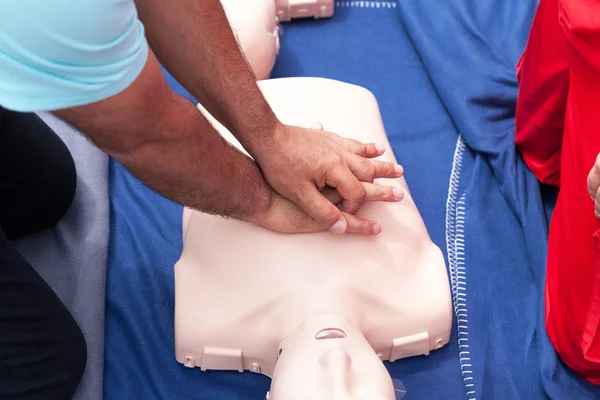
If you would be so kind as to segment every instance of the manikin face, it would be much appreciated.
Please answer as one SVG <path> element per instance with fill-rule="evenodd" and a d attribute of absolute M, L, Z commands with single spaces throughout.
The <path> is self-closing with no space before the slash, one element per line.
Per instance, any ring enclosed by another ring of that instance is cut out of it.
<path fill-rule="evenodd" d="M 279 357 L 274 373 L 270 392 L 268 396 L 269 400 L 397 400 L 392 380 L 384 365 L 359 330 L 345 317 L 335 314 L 323 314 L 309 318 L 289 337 L 282 344 Z"/>

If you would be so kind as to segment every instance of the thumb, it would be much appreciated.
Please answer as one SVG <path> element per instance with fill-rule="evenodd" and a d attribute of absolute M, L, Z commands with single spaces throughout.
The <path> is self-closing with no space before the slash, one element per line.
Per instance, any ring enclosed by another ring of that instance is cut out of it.
<path fill-rule="evenodd" d="M 307 184 L 291 200 L 296 204 L 307 214 L 311 217 L 321 226 L 335 233 L 345 233 L 347 228 L 347 223 L 340 210 L 331 202 L 314 186 Z"/>

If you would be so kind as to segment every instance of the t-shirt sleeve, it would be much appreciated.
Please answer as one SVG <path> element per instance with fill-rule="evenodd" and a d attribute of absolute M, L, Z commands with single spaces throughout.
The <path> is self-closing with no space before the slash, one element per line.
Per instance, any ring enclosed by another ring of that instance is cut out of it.
<path fill-rule="evenodd" d="M 133 0 L 1 0 L 0 5 L 0 105 L 8 109 L 25 112 L 49 111 L 92 103 L 115 95 L 127 88 L 142 71 L 148 57 L 148 46 L 144 33 L 144 25 L 139 21 Z"/>

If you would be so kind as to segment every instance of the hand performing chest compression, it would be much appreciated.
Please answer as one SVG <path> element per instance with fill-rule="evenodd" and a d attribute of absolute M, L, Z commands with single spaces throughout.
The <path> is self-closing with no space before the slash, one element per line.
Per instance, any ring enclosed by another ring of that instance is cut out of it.
<path fill-rule="evenodd" d="M 384 186 L 373 183 L 376 178 L 397 178 L 403 176 L 402 166 L 371 159 L 384 153 L 384 145 L 371 143 L 366 144 L 325 131 L 320 123 L 316 123 L 310 130 L 292 126 L 283 126 L 282 132 L 278 133 L 273 143 L 266 143 L 255 157 L 268 182 L 279 193 L 274 193 L 272 205 L 266 213 L 259 215 L 260 224 L 272 230 L 282 232 L 307 232 L 328 229 L 336 233 L 349 232 L 367 234 L 378 234 L 381 230 L 381 226 L 375 222 L 359 218 L 355 214 L 366 201 L 401 201 L 404 193 L 400 187 Z"/>

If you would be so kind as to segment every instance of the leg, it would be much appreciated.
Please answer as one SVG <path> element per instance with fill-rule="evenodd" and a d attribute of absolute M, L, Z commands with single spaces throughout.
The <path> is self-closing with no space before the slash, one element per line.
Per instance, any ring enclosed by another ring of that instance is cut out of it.
<path fill-rule="evenodd" d="M 23 258 L 9 246 L 6 238 L 0 238 L 0 399 L 30 399 L 67 400 L 72 398 L 85 368 L 87 350 L 83 336 L 78 326 L 66 308 L 46 283 Z"/>
<path fill-rule="evenodd" d="M 66 212 L 74 199 L 76 184 L 76 172 L 74 162 L 67 148 L 60 138 L 35 114 L 12 112 L 0 107 L 0 226 L 11 240 L 31 234 L 52 227 Z"/>
<path fill-rule="evenodd" d="M 0 108 L 0 398 L 39 399 L 71 399 L 85 368 L 87 350 L 84 339 L 78 326 L 66 308 L 51 289 L 19 253 L 13 249 L 8 241 L 52 226 L 62 217 L 71 204 L 75 191 L 75 170 L 73 161 L 66 147 L 58 137 L 35 115 L 14 113 Z"/>

